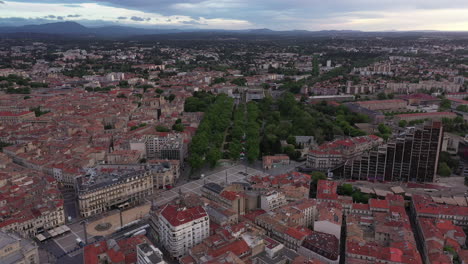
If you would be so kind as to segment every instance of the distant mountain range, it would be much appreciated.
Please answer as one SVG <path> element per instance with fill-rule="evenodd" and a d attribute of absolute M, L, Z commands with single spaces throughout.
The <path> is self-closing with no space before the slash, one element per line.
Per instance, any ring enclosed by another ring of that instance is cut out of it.
<path fill-rule="evenodd" d="M 428 34 L 462 34 L 466 36 L 468 32 L 458 33 L 447 33 L 435 31 L 414 31 L 402 32 L 398 31 L 384 32 L 367 32 L 348 30 L 335 30 L 313 31 L 302 30 L 280 31 L 276 31 L 268 29 L 230 30 L 213 30 L 191 29 L 160 29 L 140 28 L 120 26 L 87 27 L 75 22 L 59 22 L 36 25 L 29 25 L 14 27 L 10 26 L 0 27 L 0 35 L 20 35 L 37 36 L 38 34 L 59 35 L 73 37 L 92 37 L 115 38 L 122 38 L 134 36 L 145 36 L 145 38 L 156 35 L 179 34 L 183 34 L 192 36 L 196 35 L 200 35 L 204 36 L 209 35 L 222 35 L 226 37 L 235 37 L 240 35 L 290 37 L 298 36 L 315 37 L 333 37 L 344 36 L 367 37 L 372 36 L 376 37 L 381 36 L 400 36 Z"/>

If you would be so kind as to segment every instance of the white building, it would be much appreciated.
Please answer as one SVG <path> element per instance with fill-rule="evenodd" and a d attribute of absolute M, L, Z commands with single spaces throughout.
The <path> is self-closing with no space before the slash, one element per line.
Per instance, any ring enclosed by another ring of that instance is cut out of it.
<path fill-rule="evenodd" d="M 280 192 L 274 191 L 272 191 L 261 196 L 261 209 L 262 209 L 268 212 L 269 211 L 276 209 L 286 204 L 287 204 L 286 198 L 284 194 Z"/>
<path fill-rule="evenodd" d="M 137 245 L 137 264 L 166 264 L 166 263 L 163 259 L 163 253 L 157 248 L 150 244 L 146 243 L 142 243 L 142 244 Z"/>
<path fill-rule="evenodd" d="M 187 254 L 189 249 L 200 243 L 209 236 L 209 217 L 205 210 L 202 206 L 197 206 L 188 208 L 181 202 L 178 203 L 168 204 L 157 213 L 154 221 L 156 226 L 158 236 L 162 244 L 173 258 L 180 258 Z"/>

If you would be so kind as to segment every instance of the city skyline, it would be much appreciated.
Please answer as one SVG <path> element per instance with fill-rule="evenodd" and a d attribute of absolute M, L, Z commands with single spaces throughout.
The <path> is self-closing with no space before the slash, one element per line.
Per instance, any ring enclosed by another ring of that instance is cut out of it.
<path fill-rule="evenodd" d="M 0 25 L 15 26 L 65 21 L 74 21 L 87 26 L 120 25 L 139 27 L 193 29 L 219 29 L 234 30 L 264 28 L 275 30 L 329 30 L 398 31 L 425 30 L 456 31 L 466 31 L 468 27 L 468 19 L 465 14 L 468 10 L 468 3 L 464 1 L 450 1 L 449 3 L 436 1 L 381 1 L 377 3 L 368 0 L 350 1 L 337 0 L 324 2 L 320 1 L 308 1 L 298 0 L 285 2 L 281 1 L 264 1 L 228 0 L 216 1 L 212 0 L 152 1 L 141 0 L 127 1 L 102 0 L 98 1 L 84 1 L 78 0 L 50 1 L 20 0 L 18 1 L 0 1 Z"/>

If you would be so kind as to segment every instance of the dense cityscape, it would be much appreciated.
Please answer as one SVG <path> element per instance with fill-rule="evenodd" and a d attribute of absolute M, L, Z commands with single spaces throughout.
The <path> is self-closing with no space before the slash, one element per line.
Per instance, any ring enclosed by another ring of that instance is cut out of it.
<path fill-rule="evenodd" d="M 280 35 L 260 29 L 255 32 L 191 32 L 116 39 L 70 35 L 58 38 L 40 33 L 4 33 L 0 38 L 0 263 L 97 263 L 274 264 L 468 263 L 468 36 L 462 33 L 362 34 L 331 32 L 321 35 Z M 71 21 L 46 26 L 70 26 Z"/>

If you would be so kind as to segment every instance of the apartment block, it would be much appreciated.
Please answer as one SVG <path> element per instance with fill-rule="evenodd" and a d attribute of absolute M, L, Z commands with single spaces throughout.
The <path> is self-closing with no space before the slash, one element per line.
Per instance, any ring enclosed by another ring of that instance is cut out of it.
<path fill-rule="evenodd" d="M 186 206 L 182 200 L 177 201 L 166 205 L 164 207 L 157 211 L 152 220 L 155 224 L 156 230 L 155 230 L 161 243 L 173 258 L 178 259 L 187 254 L 189 249 L 198 244 L 208 237 L 210 226 L 209 217 L 205 210 L 202 206 L 198 206 L 190 207 Z"/>

